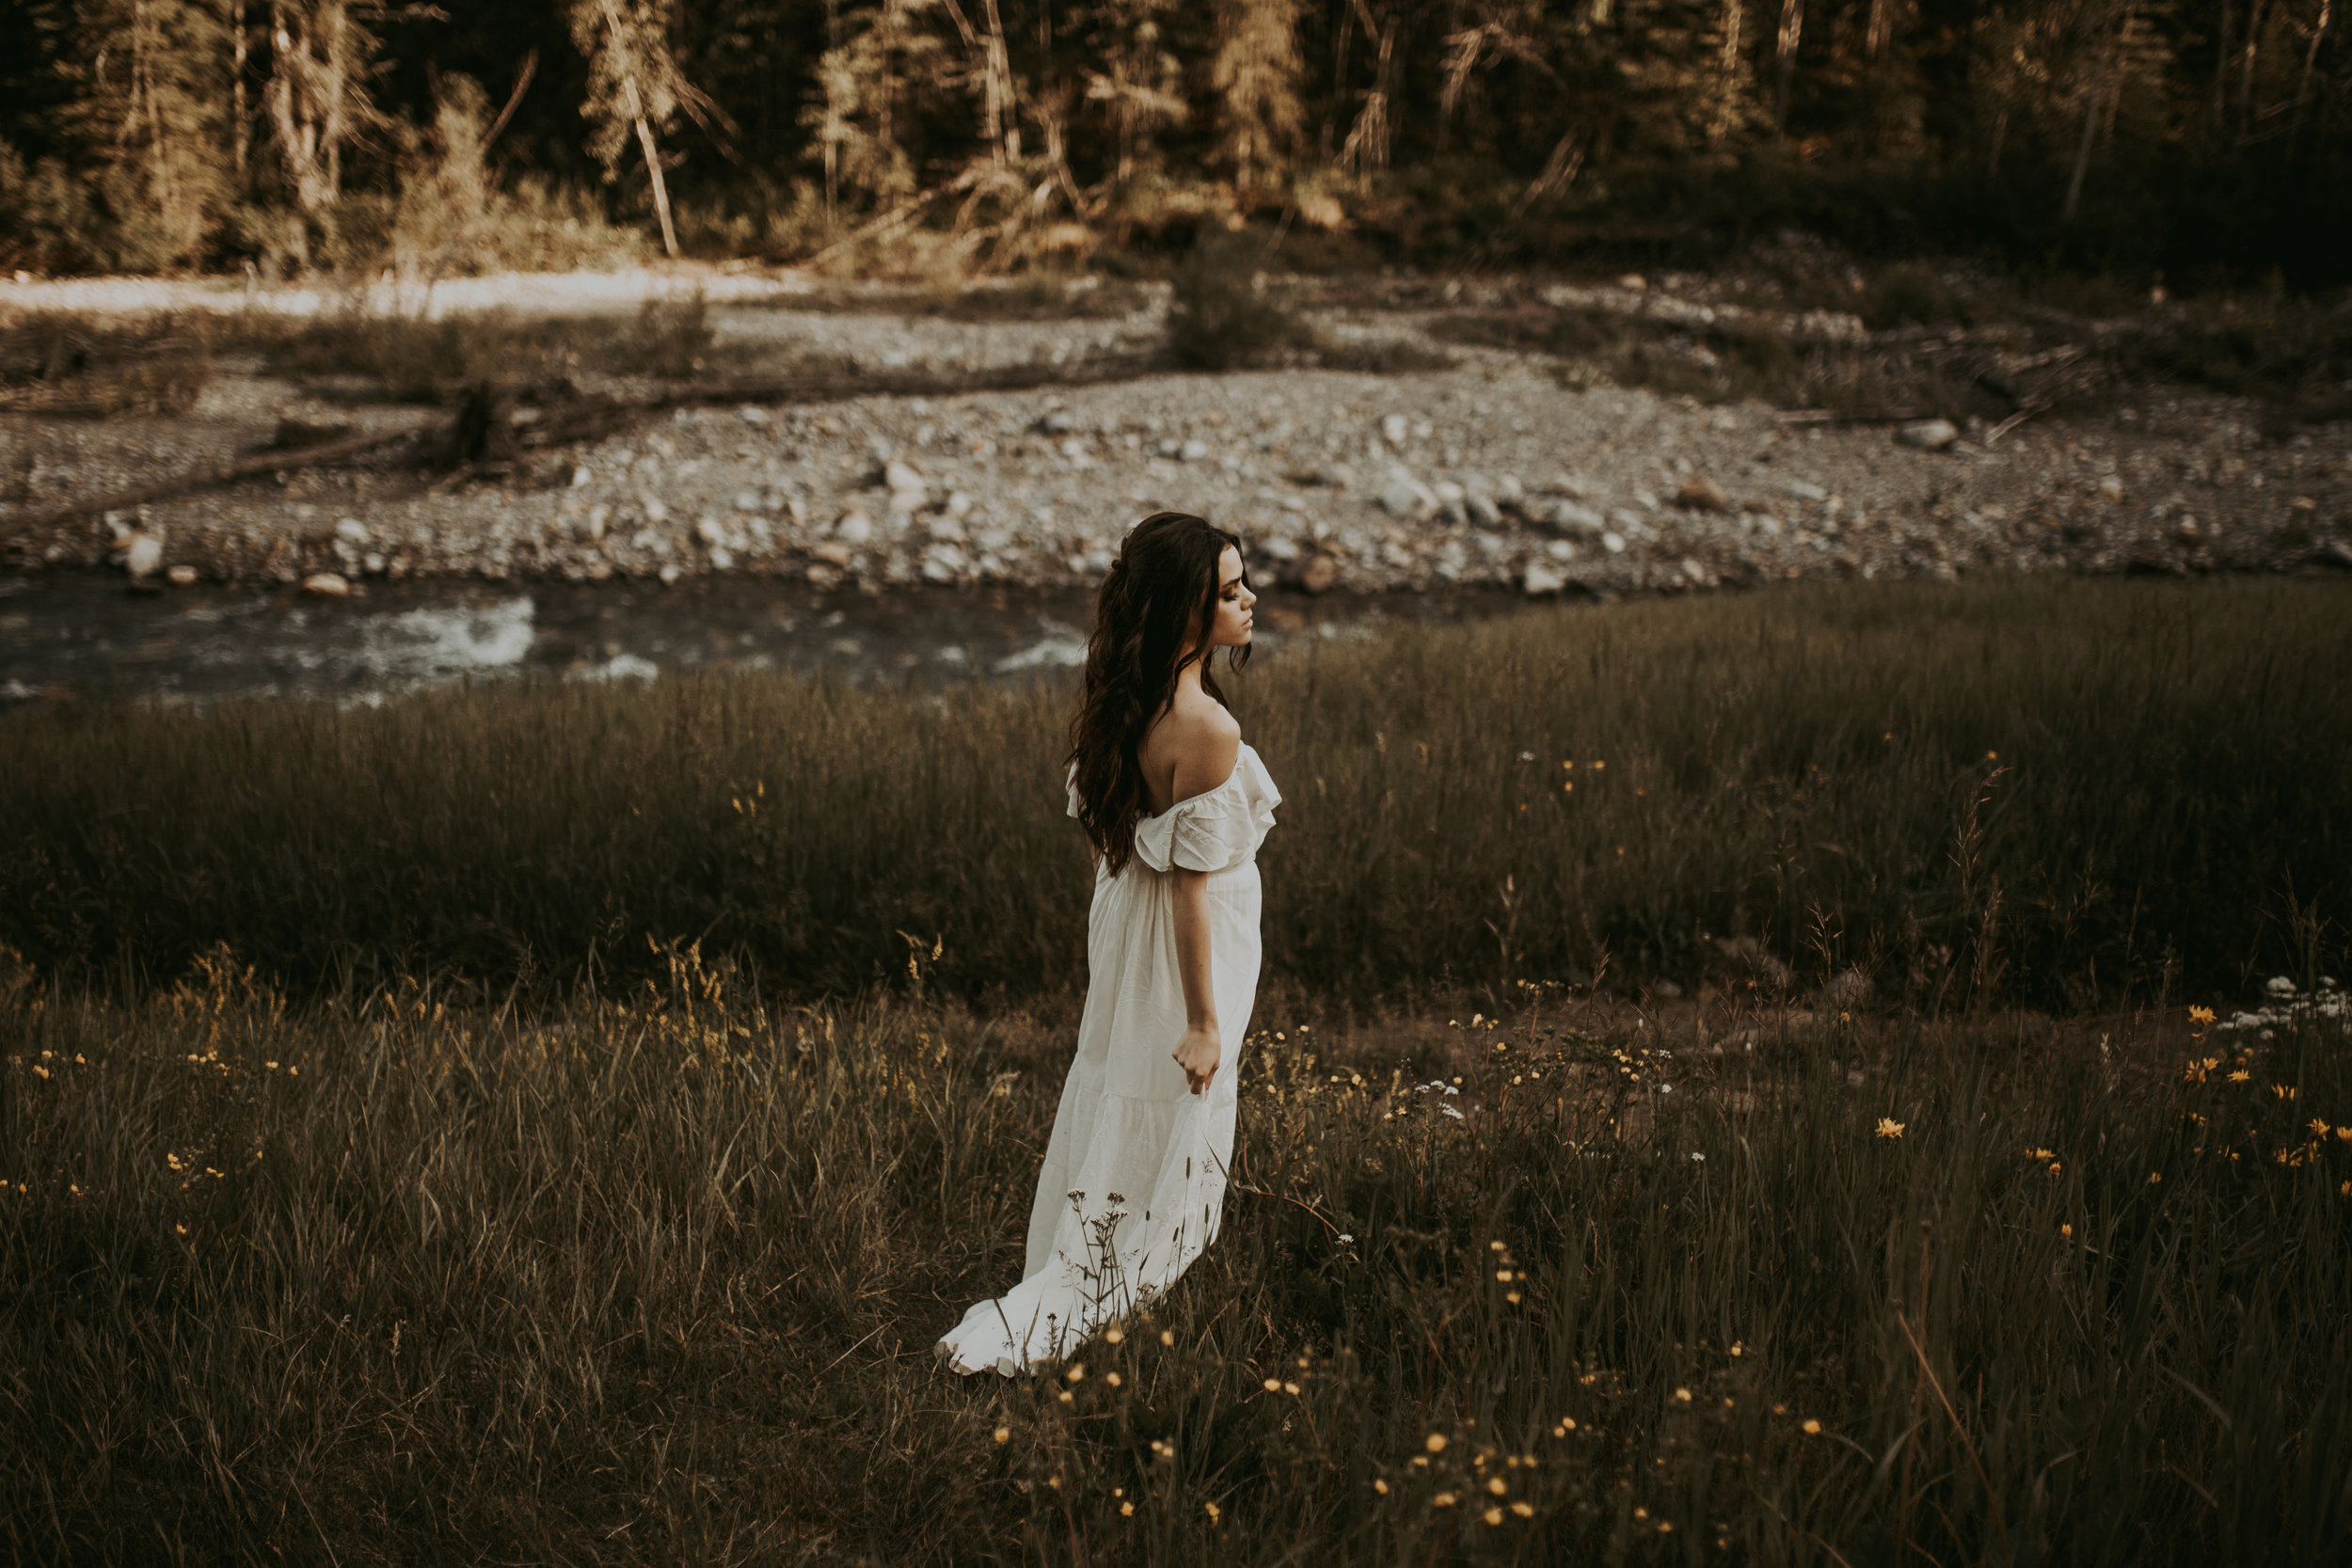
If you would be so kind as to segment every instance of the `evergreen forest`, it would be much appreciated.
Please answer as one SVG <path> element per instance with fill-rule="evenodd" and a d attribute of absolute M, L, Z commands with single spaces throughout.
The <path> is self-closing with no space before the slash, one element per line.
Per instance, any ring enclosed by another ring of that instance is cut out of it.
<path fill-rule="evenodd" d="M 44 273 L 411 268 L 431 274 L 580 263 L 635 253 L 978 272 L 1096 262 L 1184 245 L 1205 224 L 1278 226 L 1300 264 L 1698 264 L 1791 228 L 1874 256 L 1965 254 L 2189 288 L 2268 281 L 2326 288 L 2346 278 L 2345 173 L 2352 170 L 2352 75 L 2335 0 L 447 0 L 442 5 L 297 0 L 13 0 L 0 10 L 0 268 Z"/>

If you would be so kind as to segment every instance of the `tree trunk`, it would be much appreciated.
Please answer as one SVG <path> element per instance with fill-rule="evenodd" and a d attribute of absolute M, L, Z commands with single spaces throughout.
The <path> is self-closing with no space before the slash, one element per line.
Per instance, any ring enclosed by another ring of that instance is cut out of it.
<path fill-rule="evenodd" d="M 245 196 L 247 184 L 250 144 L 250 130 L 246 78 L 250 54 L 246 5 L 243 0 L 236 0 L 231 10 L 233 37 L 232 128 L 232 161 L 240 199 Z"/>
<path fill-rule="evenodd" d="M 647 120 L 636 73 L 633 70 L 621 76 L 630 115 L 645 162 L 667 256 L 676 260 L 678 251 L 661 163 L 651 126 Z M 620 17 L 611 0 L 604 0 L 603 8 L 613 51 L 623 50 L 625 40 Z M 633 65 L 638 57 L 633 48 L 621 57 Z"/>
<path fill-rule="evenodd" d="M 1018 162 L 1021 155 L 1021 138 L 1012 75 L 998 0 L 983 0 L 988 25 L 986 59 L 988 76 L 989 135 L 998 140 L 998 159 L 1009 166 Z"/>
<path fill-rule="evenodd" d="M 2332 0 L 2322 0 L 2321 8 L 2311 37 L 2296 94 L 2295 135 L 2290 140 L 2299 140 L 2301 126 L 2312 99 L 2312 86 L 2316 58 L 2332 20 Z"/>
<path fill-rule="evenodd" d="M 2110 37 L 2097 77 L 2086 87 L 2083 127 L 2061 213 L 2061 223 L 2071 223 L 2076 215 L 2102 116 L 2102 109 L 2108 96 L 2118 53 L 2116 40 Z"/>
<path fill-rule="evenodd" d="M 640 112 L 634 118 L 634 124 L 646 165 L 667 256 L 675 261 L 679 254 L 660 160 L 651 128 Z M 638 107 L 638 94 L 633 80 L 629 86 L 632 109 Z"/>
<path fill-rule="evenodd" d="M 1773 125 L 1777 132 L 1785 127 L 1794 71 L 1800 45 L 1805 0 L 1783 0 L 1777 45 L 1777 75 Z"/>
<path fill-rule="evenodd" d="M 2258 53 L 2259 36 L 2264 8 L 2264 0 L 2251 0 L 2242 57 L 2240 120 L 2241 141 L 2251 137 L 2254 127 L 2254 81 Z"/>
<path fill-rule="evenodd" d="M 2216 135 L 2226 134 L 2227 116 L 2226 92 L 2229 62 L 2231 58 L 2230 40 L 2232 11 L 2231 0 L 2220 0 L 2220 9 L 2216 40 L 2216 63 L 2212 91 L 2211 112 Z"/>
<path fill-rule="evenodd" d="M 1875 62 L 1887 45 L 1891 32 L 1891 11 L 1892 0 L 1870 0 L 1866 31 L 1865 53 L 1867 59 Z"/>

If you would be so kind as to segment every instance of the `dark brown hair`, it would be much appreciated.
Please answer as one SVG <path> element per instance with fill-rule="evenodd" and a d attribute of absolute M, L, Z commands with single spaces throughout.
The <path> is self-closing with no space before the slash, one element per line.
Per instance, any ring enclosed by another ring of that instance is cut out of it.
<path fill-rule="evenodd" d="M 1089 637 L 1081 699 L 1071 725 L 1071 752 L 1081 827 L 1115 876 L 1132 854 L 1135 825 L 1149 808 L 1138 752 L 1153 721 L 1172 699 L 1192 636 L 1206 638 L 1215 621 L 1221 553 L 1241 544 L 1238 537 L 1193 515 L 1162 511 L 1134 526 L 1099 590 L 1094 626 Z M 1222 705 L 1227 701 L 1209 671 L 1215 649 L 1202 647 L 1202 689 Z M 1236 670 L 1246 664 L 1249 649 L 1245 645 L 1232 650 L 1229 665 Z"/>

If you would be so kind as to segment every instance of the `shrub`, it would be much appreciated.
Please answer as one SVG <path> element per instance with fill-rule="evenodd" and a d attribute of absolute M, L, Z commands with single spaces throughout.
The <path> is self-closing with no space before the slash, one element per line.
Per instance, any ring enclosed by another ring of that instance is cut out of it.
<path fill-rule="evenodd" d="M 1174 291 L 1168 317 L 1169 351 L 1179 364 L 1194 369 L 1222 370 L 1266 362 L 1286 354 L 1317 346 L 1311 328 L 1265 294 L 1257 280 L 1263 240 L 1247 230 L 1232 233 L 1207 227 L 1172 277 Z"/>

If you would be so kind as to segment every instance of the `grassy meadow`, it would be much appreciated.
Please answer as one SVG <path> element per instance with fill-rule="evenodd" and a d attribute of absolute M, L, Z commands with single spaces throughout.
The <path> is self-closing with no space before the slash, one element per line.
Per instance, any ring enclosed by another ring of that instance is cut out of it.
<path fill-rule="evenodd" d="M 928 1348 L 971 1300 L 1009 1285 L 1068 1045 L 1066 1016 L 970 1013 L 927 990 L 927 951 L 898 986 L 838 1006 L 771 1006 L 686 952 L 659 982 L 533 1013 L 415 982 L 297 1006 L 227 964 L 138 1002 L 51 992 L 19 971 L 0 1009 L 0 1555 L 15 1561 L 1209 1562 L 2314 1563 L 2351 1530 L 2352 1060 L 2340 991 L 2277 1007 L 2249 1029 L 2122 1017 L 2072 1029 L 2012 1015 L 1949 1024 L 1715 1012 L 1629 1022 L 1543 987 L 1507 1015 L 1351 1026 L 1269 1006 L 1245 1055 L 1237 1164 L 1222 1237 L 1156 1313 L 1036 1380 L 952 1379 Z"/>
<path fill-rule="evenodd" d="M 1853 584 L 1532 611 L 1493 622 L 1294 647 L 1230 682 L 1242 725 L 1288 797 L 1263 857 L 1270 973 L 1327 995 L 1504 997 L 1520 977 L 1694 988 L 1730 967 L 1770 990 L 1858 974 L 1883 1002 L 1940 1011 L 2018 1003 L 2068 1010 L 2127 997 L 2220 1000 L 2277 972 L 2308 985 L 2342 943 L 2352 863 L 2352 596 L 2329 581 Z M 897 971 L 910 937 L 945 941 L 938 985 L 996 1004 L 1077 986 L 1089 879 L 1059 787 L 1068 689 L 976 687 L 941 698 L 783 677 L 726 675 L 614 686 L 505 683 L 343 708 L 258 704 L 189 711 L 18 707 L 0 720 L 0 933 L 40 971 L 167 985 L 220 944 L 301 994 L 426 974 L 537 990 L 660 974 L 659 945 L 681 939 L 743 961 L 768 993 L 843 995 Z"/>
<path fill-rule="evenodd" d="M 1267 974 L 1247 1049 L 1224 1234 L 1156 1310 L 1037 1379 L 949 1378 L 929 1348 L 970 1302 L 1009 1286 L 1076 1021 L 1087 875 L 1055 767 L 1065 688 L 974 688 L 946 697 L 761 677 L 448 690 L 370 706 L 14 710 L 0 724 L 0 1560 L 78 1562 L 1311 1563 L 2249 1564 L 2326 1561 L 2352 1537 L 2352 1012 L 2342 990 L 2352 752 L 2345 591 L 2327 582 L 1851 584 L 1574 609 L 1287 650 L 1230 683 L 1242 721 L 1289 797 L 1265 849 Z"/>

